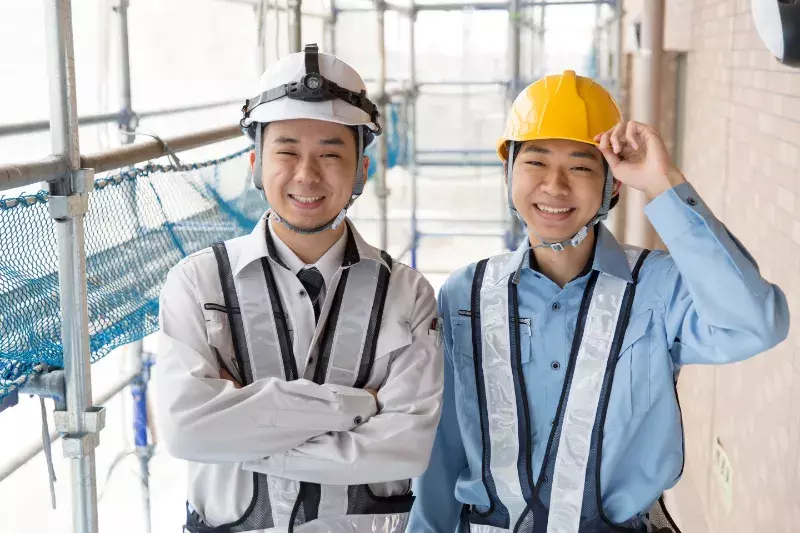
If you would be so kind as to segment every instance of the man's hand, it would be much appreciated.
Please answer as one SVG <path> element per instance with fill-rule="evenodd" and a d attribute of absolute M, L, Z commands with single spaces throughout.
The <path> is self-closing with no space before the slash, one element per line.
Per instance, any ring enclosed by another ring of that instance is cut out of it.
<path fill-rule="evenodd" d="M 220 379 L 224 379 L 233 383 L 236 389 L 241 389 L 242 385 L 236 381 L 236 380 L 224 367 L 220 367 Z"/>
<path fill-rule="evenodd" d="M 619 181 L 645 193 L 652 199 L 673 187 L 686 181 L 684 177 L 672 162 L 666 146 L 658 132 L 649 126 L 638 122 L 629 121 L 619 123 L 613 128 L 596 136 L 594 140 L 600 144 L 599 148 L 608 162 L 612 173 Z"/>

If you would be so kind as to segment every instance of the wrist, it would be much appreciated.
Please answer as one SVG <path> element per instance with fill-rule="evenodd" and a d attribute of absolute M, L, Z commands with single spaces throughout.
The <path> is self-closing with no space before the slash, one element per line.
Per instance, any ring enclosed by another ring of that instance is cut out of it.
<path fill-rule="evenodd" d="M 657 179 L 652 187 L 648 188 L 645 192 L 650 200 L 654 199 L 670 189 L 687 181 L 684 175 L 675 167 L 671 167 Z"/>

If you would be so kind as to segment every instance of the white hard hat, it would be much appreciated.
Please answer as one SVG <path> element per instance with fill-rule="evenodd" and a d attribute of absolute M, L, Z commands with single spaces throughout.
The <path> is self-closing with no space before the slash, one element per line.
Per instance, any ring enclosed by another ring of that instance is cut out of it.
<path fill-rule="evenodd" d="M 262 125 L 281 120 L 302 119 L 314 119 L 338 123 L 354 127 L 357 131 L 358 160 L 356 166 L 356 178 L 350 200 L 336 218 L 318 227 L 310 229 L 299 228 L 284 220 L 273 208 L 271 216 L 297 233 L 312 234 L 331 228 L 336 229 L 345 218 L 347 209 L 363 191 L 366 179 L 362 165 L 365 149 L 381 131 L 378 108 L 367 96 L 366 87 L 362 78 L 350 65 L 332 55 L 320 53 L 316 44 L 306 45 L 303 53 L 294 53 L 280 60 L 263 74 L 259 83 L 260 93 L 255 97 L 247 100 L 242 109 L 243 116 L 240 123 L 243 130 L 255 143 L 255 160 L 253 176 L 253 183 L 260 190 L 263 186 L 261 182 Z"/>
<path fill-rule="evenodd" d="M 247 129 L 253 123 L 264 124 L 280 120 L 299 119 L 316 119 L 354 126 L 363 125 L 375 134 L 380 132 L 378 108 L 367 97 L 366 85 L 358 72 L 345 62 L 333 55 L 318 52 L 317 45 L 306 45 L 304 52 L 290 54 L 273 65 L 261 76 L 259 84 L 259 95 L 247 101 L 243 109 L 242 127 Z"/>

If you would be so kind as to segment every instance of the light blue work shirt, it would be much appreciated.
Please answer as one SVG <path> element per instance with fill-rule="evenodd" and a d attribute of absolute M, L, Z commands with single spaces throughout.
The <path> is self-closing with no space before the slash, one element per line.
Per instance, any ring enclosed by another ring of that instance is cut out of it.
<path fill-rule="evenodd" d="M 601 462 L 601 491 L 604 513 L 616 524 L 644 514 L 665 490 L 674 486 L 682 474 L 684 459 L 682 420 L 675 385 L 681 366 L 694 363 L 717 364 L 737 362 L 769 349 L 787 338 L 789 323 L 788 303 L 781 289 L 761 278 L 753 258 L 713 215 L 688 182 L 664 192 L 647 205 L 645 212 L 670 252 L 652 251 L 642 266 L 628 326 L 618 360 L 606 419 Z M 482 481 L 482 449 L 480 420 L 473 362 L 471 319 L 458 311 L 469 311 L 474 264 L 453 273 L 439 293 L 439 311 L 444 323 L 445 385 L 442 416 L 428 469 L 415 485 L 416 497 L 408 533 L 453 533 L 456 529 L 462 504 L 489 506 L 489 499 Z M 533 480 L 538 478 L 563 386 L 581 301 L 590 276 L 588 269 L 562 288 L 532 268 L 526 256 L 518 288 L 519 312 L 521 320 L 521 351 L 532 430 Z M 621 246 L 602 224 L 598 226 L 592 269 L 630 281 L 632 276 Z"/>

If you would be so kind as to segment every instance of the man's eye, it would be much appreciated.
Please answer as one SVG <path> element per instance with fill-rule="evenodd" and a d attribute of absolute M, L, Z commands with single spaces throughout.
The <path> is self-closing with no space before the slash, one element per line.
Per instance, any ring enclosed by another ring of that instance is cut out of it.
<path fill-rule="evenodd" d="M 328 154 L 324 154 L 323 157 L 330 158 L 334 158 L 339 159 L 342 157 L 338 154 L 334 153 L 330 153 Z"/>
<path fill-rule="evenodd" d="M 543 162 L 539 161 L 530 161 L 526 163 L 534 166 L 539 166 L 543 167 L 545 166 Z"/>

